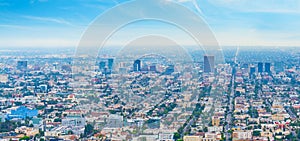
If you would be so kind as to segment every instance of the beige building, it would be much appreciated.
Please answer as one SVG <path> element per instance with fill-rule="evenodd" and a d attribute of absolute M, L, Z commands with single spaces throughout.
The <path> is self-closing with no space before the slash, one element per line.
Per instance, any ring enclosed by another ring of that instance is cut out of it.
<path fill-rule="evenodd" d="M 232 134 L 233 141 L 248 141 L 249 140 L 250 141 L 252 138 L 252 131 L 234 131 Z"/>
<path fill-rule="evenodd" d="M 186 141 L 202 141 L 202 137 L 198 136 L 184 136 L 183 140 Z"/>
<path fill-rule="evenodd" d="M 213 116 L 212 119 L 212 125 L 215 126 L 219 126 L 220 124 L 220 118 L 218 117 Z"/>
<path fill-rule="evenodd" d="M 272 120 L 277 121 L 283 121 L 285 118 L 286 117 L 282 114 L 276 114 L 272 115 Z"/>

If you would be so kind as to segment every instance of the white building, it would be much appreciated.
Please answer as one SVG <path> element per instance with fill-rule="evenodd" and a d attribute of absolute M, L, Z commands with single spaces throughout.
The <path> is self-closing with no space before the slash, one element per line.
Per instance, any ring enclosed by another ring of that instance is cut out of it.
<path fill-rule="evenodd" d="M 174 139 L 173 136 L 174 138 L 174 133 L 170 133 L 172 132 L 168 133 L 159 133 L 159 141 L 174 141 Z"/>

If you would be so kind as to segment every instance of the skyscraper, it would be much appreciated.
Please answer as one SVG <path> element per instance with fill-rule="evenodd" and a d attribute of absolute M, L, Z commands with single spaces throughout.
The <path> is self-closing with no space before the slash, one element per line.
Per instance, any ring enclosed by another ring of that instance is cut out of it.
<path fill-rule="evenodd" d="M 266 72 L 270 73 L 271 71 L 271 63 L 265 63 L 265 72 Z"/>
<path fill-rule="evenodd" d="M 113 66 L 114 60 L 115 59 L 111 58 L 109 59 L 108 60 L 108 68 L 111 72 Z"/>
<path fill-rule="evenodd" d="M 209 73 L 214 72 L 214 67 L 215 63 L 214 65 L 215 61 L 214 63 L 215 59 L 214 61 L 214 56 L 205 55 L 204 58 L 204 71 L 205 73 Z"/>
<path fill-rule="evenodd" d="M 250 69 L 250 75 L 253 75 L 256 71 L 256 70 L 255 66 L 251 66 Z"/>
<path fill-rule="evenodd" d="M 135 60 L 133 66 L 133 70 L 134 72 L 141 71 L 141 60 Z"/>
<path fill-rule="evenodd" d="M 105 61 L 101 61 L 99 64 L 99 70 L 103 71 L 106 65 L 106 62 Z"/>
<path fill-rule="evenodd" d="M 258 64 L 258 73 L 262 73 L 263 71 L 263 64 L 264 63 L 260 62 Z"/>
<path fill-rule="evenodd" d="M 249 75 L 251 79 L 254 78 L 255 73 L 256 71 L 256 67 L 254 66 L 250 66 L 250 74 Z"/>

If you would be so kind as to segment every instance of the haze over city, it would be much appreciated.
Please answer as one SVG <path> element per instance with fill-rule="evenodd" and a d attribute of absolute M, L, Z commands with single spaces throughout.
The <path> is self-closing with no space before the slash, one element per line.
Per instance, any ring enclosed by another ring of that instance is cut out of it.
<path fill-rule="evenodd" d="M 0 141 L 58 141 L 62 140 L 97 141 L 260 141 L 300 141 L 300 49 L 300 1 L 296 0 L 127 0 L 70 0 L 66 1 L 48 0 L 0 0 Z"/>

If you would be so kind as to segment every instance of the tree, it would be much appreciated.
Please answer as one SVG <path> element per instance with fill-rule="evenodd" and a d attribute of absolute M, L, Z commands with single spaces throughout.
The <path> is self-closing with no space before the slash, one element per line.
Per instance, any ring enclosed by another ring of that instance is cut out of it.
<path fill-rule="evenodd" d="M 292 140 L 293 139 L 293 135 L 291 134 L 290 134 L 285 137 L 285 138 L 289 140 Z"/>
<path fill-rule="evenodd" d="M 177 132 L 175 133 L 174 134 L 174 139 L 177 140 L 181 138 L 181 135 Z"/>
<path fill-rule="evenodd" d="M 22 104 L 22 102 L 15 102 L 13 103 L 17 106 L 21 106 Z"/>
<path fill-rule="evenodd" d="M 70 129 L 68 132 L 68 135 L 72 135 L 73 133 L 72 129 L 71 131 Z"/>
<path fill-rule="evenodd" d="M 206 127 L 204 127 L 203 130 L 204 132 L 208 132 L 208 128 Z"/>
<path fill-rule="evenodd" d="M 253 131 L 253 136 L 260 136 L 260 131 Z"/>
<path fill-rule="evenodd" d="M 84 134 L 84 136 L 87 136 L 92 133 L 94 129 L 93 125 L 89 124 L 88 123 L 85 127 Z"/>
<path fill-rule="evenodd" d="M 21 141 L 25 141 L 23 140 L 28 141 L 30 140 L 30 137 L 26 136 L 23 137 L 18 140 Z"/>
<path fill-rule="evenodd" d="M 300 130 L 298 128 L 297 133 L 297 138 L 300 139 Z"/>
<path fill-rule="evenodd" d="M 221 135 L 221 141 L 225 141 L 226 139 L 225 135 L 224 134 L 223 132 Z"/>
<path fill-rule="evenodd" d="M 61 122 L 63 121 L 59 118 L 57 118 L 53 120 L 55 121 L 53 122 Z"/>

